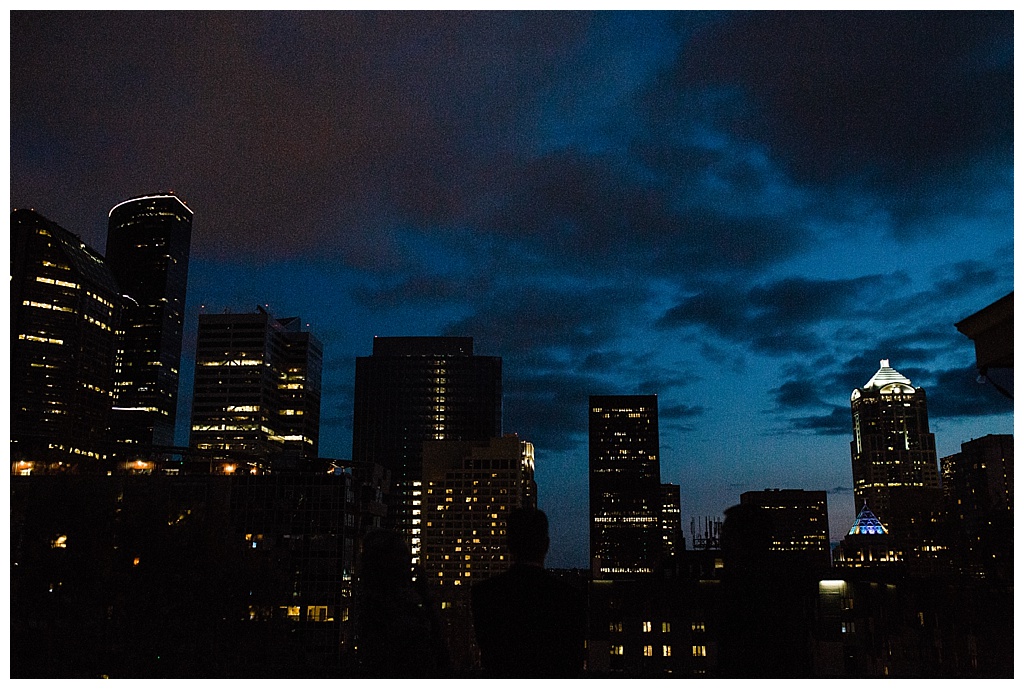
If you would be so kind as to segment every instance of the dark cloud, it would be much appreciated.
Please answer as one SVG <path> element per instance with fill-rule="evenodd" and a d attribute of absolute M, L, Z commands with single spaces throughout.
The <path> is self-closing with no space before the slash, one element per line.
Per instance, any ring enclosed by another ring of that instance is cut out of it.
<path fill-rule="evenodd" d="M 936 169 L 957 168 L 977 156 L 996 151 L 1005 155 L 1013 139 L 1013 16 L 1011 12 L 884 12 L 756 12 L 719 22 L 698 33 L 683 54 L 675 78 L 696 86 L 737 86 L 750 100 L 750 116 L 729 124 L 740 134 L 767 142 L 777 154 L 789 161 L 791 174 L 815 182 L 828 182 L 837 178 L 881 171 L 879 181 L 898 182 L 896 174 L 920 180 Z"/>
<path fill-rule="evenodd" d="M 978 381 L 978 370 L 972 365 L 936 372 L 934 385 L 927 390 L 929 414 L 930 418 L 973 417 L 1012 413 L 1014 405 L 1012 400 L 1004 396 L 993 386 Z"/>
<path fill-rule="evenodd" d="M 828 413 L 819 415 L 799 416 L 790 417 L 788 422 L 790 427 L 799 431 L 809 431 L 817 435 L 849 436 L 852 431 L 851 410 L 847 407 L 833 406 Z"/>
<path fill-rule="evenodd" d="M 522 355 L 549 349 L 561 349 L 586 355 L 607 345 L 620 335 L 624 316 L 635 313 L 646 301 L 646 287 L 641 284 L 625 284 L 610 286 L 571 286 L 564 288 L 539 284 L 516 287 L 497 292 L 484 300 L 473 314 L 449 324 L 445 330 L 446 334 L 475 337 L 483 350 L 503 352 L 506 356 Z"/>
<path fill-rule="evenodd" d="M 704 407 L 697 405 L 675 404 L 659 405 L 658 413 L 659 419 L 670 420 L 680 420 L 691 419 L 699 417 L 707 411 Z"/>
<path fill-rule="evenodd" d="M 515 372 L 506 378 L 504 388 L 505 432 L 514 432 L 538 446 L 556 452 L 571 450 L 580 451 L 586 444 L 588 398 L 604 387 L 603 379 L 593 376 L 577 374 L 567 369 L 540 373 L 525 371 Z"/>
<path fill-rule="evenodd" d="M 708 286 L 699 294 L 686 298 L 663 314 L 655 325 L 662 330 L 691 326 L 703 328 L 726 340 L 744 344 L 755 351 L 775 355 L 821 351 L 825 342 L 815 328 L 825 323 L 853 320 L 863 317 L 867 300 L 906 281 L 902 274 L 866 276 L 856 279 L 830 279 L 788 278 L 743 290 L 733 284 Z"/>

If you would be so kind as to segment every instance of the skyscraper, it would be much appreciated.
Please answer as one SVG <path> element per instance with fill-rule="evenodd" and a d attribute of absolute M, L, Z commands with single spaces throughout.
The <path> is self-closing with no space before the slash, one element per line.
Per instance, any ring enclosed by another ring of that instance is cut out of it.
<path fill-rule="evenodd" d="M 270 468 L 304 469 L 318 454 L 318 423 L 309 423 L 319 419 L 322 349 L 317 339 L 310 333 L 301 331 L 299 318 L 274 319 L 265 309 L 259 308 L 255 314 L 201 314 L 199 318 L 190 447 L 209 454 L 221 471 L 231 473 L 246 467 L 254 474 Z"/>
<path fill-rule="evenodd" d="M 961 444 L 961 452 L 942 458 L 943 488 L 948 535 L 955 562 L 961 569 L 977 576 L 989 577 L 1012 576 L 1014 511 L 1013 504 L 1013 436 L 1006 434 L 991 434 Z"/>
<path fill-rule="evenodd" d="M 827 568 L 830 562 L 829 528 L 826 493 L 822 491 L 808 491 L 800 489 L 770 489 L 762 491 L 748 491 L 740 495 L 740 504 L 755 509 L 754 518 L 763 524 L 767 538 L 767 548 L 771 557 L 816 564 Z"/>
<path fill-rule="evenodd" d="M 878 370 L 863 387 L 855 389 L 851 396 L 853 438 L 851 442 L 852 472 L 854 484 L 854 514 L 866 504 L 897 539 L 919 531 L 938 507 L 940 485 L 934 436 L 929 430 L 926 394 L 923 388 L 913 386 L 910 380 L 891 367 L 888 359 L 883 359 Z"/>
<path fill-rule="evenodd" d="M 15 210 L 11 217 L 12 242 L 11 267 L 11 426 L 12 458 L 19 473 L 30 473 L 43 465 L 76 459 L 100 459 L 106 454 L 105 441 L 112 396 L 116 333 L 120 311 L 117 285 L 102 257 L 76 236 L 31 210 Z"/>
<path fill-rule="evenodd" d="M 512 435 L 483 442 L 431 441 L 424 442 L 423 470 L 422 565 L 429 578 L 439 586 L 443 596 L 451 597 L 453 586 L 462 586 L 468 591 L 469 585 L 505 571 L 510 564 L 505 532 L 508 514 L 516 507 L 537 507 L 537 492 L 534 477 L 534 449 L 532 444 Z"/>
<path fill-rule="evenodd" d="M 422 502 L 422 459 L 424 442 L 436 440 L 480 441 L 502 437 L 502 358 L 474 355 L 472 337 L 378 337 L 374 339 L 372 356 L 356 358 L 352 456 L 357 465 L 380 464 L 390 471 L 392 488 L 389 498 L 389 519 L 394 527 L 413 535 L 413 520 L 422 511 L 413 502 Z M 414 539 L 413 550 L 416 555 L 419 547 Z"/>
<path fill-rule="evenodd" d="M 137 197 L 118 204 L 109 211 L 106 259 L 122 295 L 123 314 L 119 337 L 111 429 L 115 440 L 126 445 L 157 446 L 173 445 L 176 417 L 180 361 L 193 212 L 176 195 L 170 193 Z"/>
<path fill-rule="evenodd" d="M 595 578 L 614 578 L 650 574 L 657 570 L 663 551 L 662 507 L 663 491 L 660 479 L 657 395 L 590 396 L 589 430 L 590 558 Z"/>

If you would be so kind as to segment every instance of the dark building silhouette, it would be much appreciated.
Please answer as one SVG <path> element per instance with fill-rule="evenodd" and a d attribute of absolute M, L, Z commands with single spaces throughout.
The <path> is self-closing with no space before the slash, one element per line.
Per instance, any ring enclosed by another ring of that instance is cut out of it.
<path fill-rule="evenodd" d="M 826 492 L 822 491 L 807 491 L 800 489 L 770 489 L 762 491 L 748 491 L 740 495 L 740 504 L 755 507 L 757 518 L 764 522 L 769 537 L 768 550 L 774 556 L 791 560 L 795 565 L 812 566 L 827 568 L 830 562 L 829 529 Z"/>
<path fill-rule="evenodd" d="M 980 577 L 996 577 L 1012 582 L 1013 559 L 1013 436 L 1006 434 L 991 434 L 961 444 L 961 452 L 942 459 L 943 485 L 947 531 L 953 552 L 954 562 L 962 571 Z"/>
<path fill-rule="evenodd" d="M 120 330 L 111 428 L 114 440 L 127 446 L 121 453 L 133 454 L 132 445 L 173 446 L 178 399 L 178 387 L 193 213 L 180 198 L 172 193 L 143 196 L 127 200 L 114 206 L 109 213 L 106 259 L 122 295 L 123 315 Z"/>
<path fill-rule="evenodd" d="M 260 306 L 254 314 L 200 314 L 199 319 L 190 443 L 191 449 L 205 452 L 225 472 L 245 471 L 258 473 L 267 469 L 302 469 L 317 456 L 319 428 L 322 349 L 315 335 L 300 330 L 299 318 L 276 319 Z"/>
<path fill-rule="evenodd" d="M 657 395 L 632 395 L 628 396 L 590 396 L 589 420 L 590 559 L 594 578 L 613 578 L 649 575 L 658 570 L 663 553 L 662 506 L 664 496 L 660 478 Z"/>
<path fill-rule="evenodd" d="M 122 471 L 11 477 L 11 677 L 130 678 L 323 678 L 351 675 L 353 585 L 357 545 L 365 530 L 359 486 L 347 465 L 333 472 L 278 472 L 260 475 L 178 471 L 176 462 L 156 462 L 145 473 Z"/>
<path fill-rule="evenodd" d="M 356 358 L 352 456 L 355 463 L 378 463 L 390 471 L 392 484 L 389 518 L 392 527 L 410 535 L 413 557 L 417 559 L 420 549 L 419 523 L 422 519 L 422 462 L 424 442 L 438 440 L 481 441 L 502 437 L 502 359 L 474 354 L 472 337 L 378 337 L 374 339 L 372 356 Z"/>
<path fill-rule="evenodd" d="M 75 460 L 101 460 L 107 453 L 105 443 L 113 390 L 114 361 L 117 343 L 116 336 L 121 309 L 117 286 L 103 258 L 73 234 L 31 210 L 15 210 L 11 217 L 11 372 L 11 450 L 15 473 L 28 473 Z"/>
<path fill-rule="evenodd" d="M 923 388 L 913 386 L 910 380 L 889 366 L 889 360 L 882 360 L 879 369 L 863 387 L 855 389 L 851 396 L 853 435 L 851 448 L 855 511 L 867 503 L 896 540 L 906 543 L 906 556 L 915 559 L 934 555 L 936 526 L 941 508 L 941 492 L 934 436 L 929 429 L 926 394 Z"/>

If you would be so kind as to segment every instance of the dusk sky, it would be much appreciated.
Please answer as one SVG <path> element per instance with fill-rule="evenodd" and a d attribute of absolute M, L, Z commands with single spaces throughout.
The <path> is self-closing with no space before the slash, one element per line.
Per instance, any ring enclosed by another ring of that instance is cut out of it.
<path fill-rule="evenodd" d="M 690 541 L 690 518 L 718 517 L 748 489 L 801 488 L 828 491 L 833 539 L 853 521 L 850 392 L 873 376 L 882 358 L 925 390 L 940 458 L 974 437 L 1013 431 L 1013 403 L 976 379 L 973 345 L 953 324 L 1013 290 L 1013 13 L 996 13 L 78 13 L 10 13 L 10 206 L 33 208 L 103 252 L 108 209 L 128 197 L 174 190 L 195 211 L 177 442 L 187 444 L 197 318 L 200 308 L 248 312 L 265 303 L 277 317 L 300 316 L 324 343 L 321 455 L 350 458 L 355 358 L 371 354 L 373 336 L 472 335 L 477 353 L 504 358 L 504 431 L 535 443 L 540 502 L 552 521 L 551 566 L 587 566 L 587 406 L 591 394 L 658 394 L 662 481 L 681 484 L 684 534 Z"/>

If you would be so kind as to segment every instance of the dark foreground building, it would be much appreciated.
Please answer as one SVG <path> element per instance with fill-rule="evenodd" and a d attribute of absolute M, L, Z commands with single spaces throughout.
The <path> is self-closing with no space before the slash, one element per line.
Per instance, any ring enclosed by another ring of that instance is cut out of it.
<path fill-rule="evenodd" d="M 380 507 L 362 501 L 367 494 L 347 470 L 260 475 L 192 473 L 186 469 L 172 475 L 153 469 L 148 473 L 76 474 L 11 477 L 11 676 L 15 678 L 319 678 L 343 676 L 350 672 L 352 588 L 359 541 Z"/>

